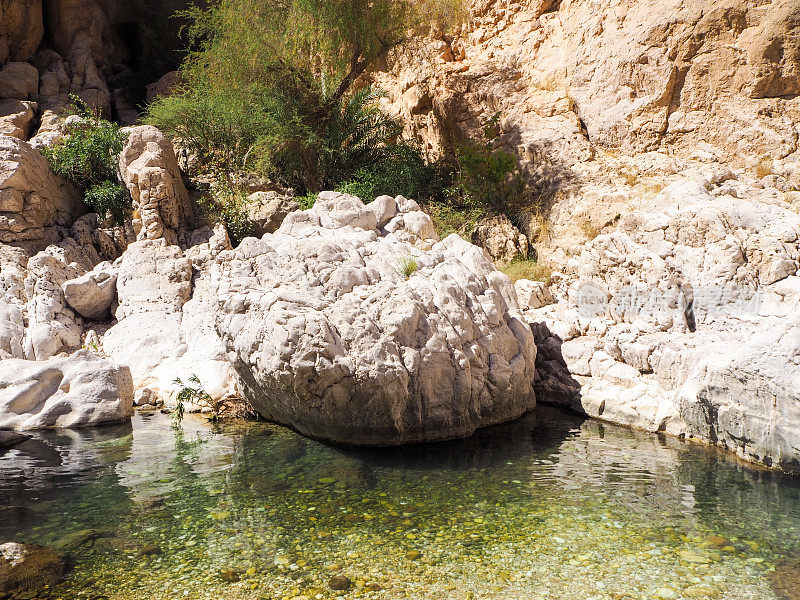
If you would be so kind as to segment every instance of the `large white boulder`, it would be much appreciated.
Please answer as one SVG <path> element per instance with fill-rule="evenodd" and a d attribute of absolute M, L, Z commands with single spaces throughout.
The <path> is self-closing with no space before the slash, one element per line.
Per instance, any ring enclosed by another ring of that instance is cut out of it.
<path fill-rule="evenodd" d="M 208 264 L 223 250 L 231 247 L 223 226 L 214 231 L 209 230 L 184 253 L 178 246 L 169 245 L 164 239 L 138 241 L 130 245 L 120 261 L 117 283 L 118 306 L 116 312 L 118 322 L 105 333 L 102 341 L 103 349 L 115 362 L 130 367 L 136 389 L 148 388 L 150 394 L 168 402 L 172 399 L 177 389 L 174 380 L 179 377 L 186 382 L 193 374 L 199 377 L 206 392 L 216 399 L 236 396 L 236 381 L 223 346 L 214 329 L 214 303 L 209 281 Z"/>
<path fill-rule="evenodd" d="M 30 430 L 57 427 L 82 428 L 123 421 L 130 417 L 132 410 L 133 390 L 130 372 L 127 368 L 118 366 L 86 350 L 81 350 L 70 356 L 61 356 L 43 361 L 31 361 L 19 359 L 0 360 L 0 429 Z"/>
<path fill-rule="evenodd" d="M 310 211 L 290 213 L 276 233 L 246 240 L 235 250 L 222 253 L 215 262 L 218 310 L 216 328 L 240 379 L 245 396 L 263 416 L 314 437 L 357 445 L 392 445 L 463 437 L 479 428 L 515 418 L 535 408 L 533 385 L 536 350 L 531 330 L 516 315 L 516 296 L 509 278 L 497 271 L 486 253 L 455 235 L 435 244 L 424 227 L 413 226 L 423 237 L 399 227 L 392 232 L 377 229 L 379 217 L 356 197 L 327 192 Z M 400 201 L 399 205 L 416 221 L 416 203 Z"/>

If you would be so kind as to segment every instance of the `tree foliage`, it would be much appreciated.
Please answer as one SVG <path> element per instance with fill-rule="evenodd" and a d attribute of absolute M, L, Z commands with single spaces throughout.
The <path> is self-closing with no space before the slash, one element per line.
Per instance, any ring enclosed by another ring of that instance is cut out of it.
<path fill-rule="evenodd" d="M 392 49 L 430 26 L 457 22 L 462 0 L 376 0 L 368 3 L 352 0 L 221 0 L 208 9 L 193 8 L 185 14 L 194 21 L 189 32 L 195 46 L 182 67 L 185 84 L 178 95 L 156 101 L 149 109 L 151 121 L 182 141 L 206 170 L 259 170 L 296 189 L 298 193 L 312 192 L 342 181 L 375 158 L 375 151 L 397 135 L 397 127 L 377 110 L 375 90 L 354 91 L 358 78 Z"/>

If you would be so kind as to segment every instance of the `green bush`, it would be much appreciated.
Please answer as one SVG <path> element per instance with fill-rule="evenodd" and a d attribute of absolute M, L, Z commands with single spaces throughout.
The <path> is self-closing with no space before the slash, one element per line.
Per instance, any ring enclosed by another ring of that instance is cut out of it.
<path fill-rule="evenodd" d="M 112 216 L 118 224 L 122 223 L 125 213 L 130 207 L 130 200 L 127 191 L 120 181 L 118 173 L 118 157 L 123 148 L 125 140 L 119 125 L 103 119 L 77 96 L 71 96 L 75 111 L 83 120 L 66 132 L 68 136 L 62 142 L 44 150 L 54 172 L 63 176 L 74 183 L 84 191 L 86 204 L 102 217 Z"/>
<path fill-rule="evenodd" d="M 357 196 L 367 203 L 380 195 L 401 195 L 421 202 L 438 201 L 443 200 L 447 181 L 447 174 L 439 164 L 429 164 L 418 149 L 405 142 L 387 146 L 385 157 L 368 166 L 358 169 L 347 182 L 339 186 L 337 190 Z"/>
<path fill-rule="evenodd" d="M 232 243 L 235 246 L 253 233 L 253 225 L 248 216 L 246 195 L 233 184 L 224 179 L 219 179 L 215 183 L 208 195 L 201 198 L 198 203 L 201 210 L 207 218 L 224 223 Z"/>
<path fill-rule="evenodd" d="M 467 139 L 456 144 L 455 154 L 454 184 L 449 191 L 451 198 L 468 207 L 483 209 L 488 212 L 505 214 L 517 223 L 520 214 L 530 209 L 530 198 L 526 177 L 516 156 L 495 146 L 498 135 L 499 113 L 497 113 L 483 126 L 483 139 Z"/>
<path fill-rule="evenodd" d="M 399 134 L 399 126 L 377 109 L 377 94 L 369 89 L 354 92 L 356 81 L 393 48 L 408 41 L 409 33 L 427 32 L 432 24 L 451 25 L 463 19 L 463 0 L 377 0 L 369 3 L 334 0 L 220 0 L 207 9 L 194 8 L 181 14 L 194 22 L 188 30 L 195 46 L 182 67 L 183 90 L 169 98 L 158 99 L 149 109 L 149 121 L 180 140 L 197 159 L 201 169 L 214 172 L 256 170 L 301 195 L 333 188 L 383 157 L 384 148 Z"/>

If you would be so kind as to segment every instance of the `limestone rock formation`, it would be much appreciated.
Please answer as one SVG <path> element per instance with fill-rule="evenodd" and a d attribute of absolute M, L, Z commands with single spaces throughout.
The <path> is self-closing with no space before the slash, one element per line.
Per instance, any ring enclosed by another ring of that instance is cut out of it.
<path fill-rule="evenodd" d="M 42 16 L 42 0 L 31 0 L 23 3 L 18 0 L 1 0 L 0 5 L 0 66 L 6 62 L 27 61 L 32 57 L 41 42 L 44 32 Z"/>
<path fill-rule="evenodd" d="M 0 68 L 0 99 L 32 100 L 38 96 L 39 88 L 39 74 L 37 69 L 33 65 L 23 62 L 11 62 Z"/>
<path fill-rule="evenodd" d="M 638 152 L 665 145 L 691 151 L 700 143 L 710 143 L 735 158 L 766 154 L 779 159 L 798 150 L 798 71 L 800 64 L 798 45 L 798 6 L 794 0 L 697 0 L 618 0 L 602 6 L 588 0 L 533 2 L 484 0 L 473 2 L 470 23 L 453 35 L 436 32 L 424 43 L 425 51 L 410 47 L 389 59 L 387 69 L 373 77 L 388 92 L 387 107 L 407 124 L 407 132 L 422 139 L 427 152 L 439 155 L 450 140 L 479 131 L 479 125 L 498 111 L 501 115 L 501 143 L 535 164 L 591 159 L 595 145 L 618 147 Z"/>
<path fill-rule="evenodd" d="M 208 267 L 219 253 L 231 247 L 223 227 L 214 231 L 196 232 L 191 247 L 184 253 L 178 246 L 170 245 L 163 239 L 139 241 L 131 244 L 121 258 L 117 283 L 118 306 L 116 310 L 117 323 L 106 332 L 102 341 L 103 349 L 112 360 L 130 367 L 136 389 L 147 387 L 162 400 L 169 400 L 176 388 L 174 381 L 178 376 L 185 381 L 194 373 L 200 378 L 206 391 L 217 399 L 236 396 L 236 382 L 224 349 L 214 330 L 214 307 L 209 280 Z"/>
<path fill-rule="evenodd" d="M 688 437 L 721 445 L 748 459 L 775 465 L 789 465 L 800 459 L 800 395 L 796 392 L 800 374 L 797 362 L 800 323 L 797 318 L 800 295 L 800 217 L 778 190 L 755 187 L 728 171 L 715 178 L 679 177 L 642 209 L 629 211 L 614 230 L 596 237 L 574 250 L 556 286 L 559 302 L 524 312 L 536 331 L 539 352 L 539 396 L 590 415 L 626 425 Z"/>
<path fill-rule="evenodd" d="M 57 227 L 69 227 L 85 210 L 74 187 L 52 173 L 47 160 L 36 150 L 24 141 L 0 134 L 0 243 L 18 244 L 33 248 L 40 249 L 50 243 L 58 240 Z"/>
<path fill-rule="evenodd" d="M 157 128 L 150 126 L 137 126 L 127 130 L 128 138 L 119 159 L 120 171 L 132 197 L 134 210 L 138 212 L 139 217 L 133 221 L 139 240 L 163 238 L 174 244 L 177 240 L 177 231 L 186 227 L 192 213 L 187 191 L 184 185 L 171 142 Z"/>
<path fill-rule="evenodd" d="M 133 390 L 130 372 L 126 367 L 120 367 L 84 349 L 70 356 L 53 358 L 43 361 L 34 361 L 11 359 L 0 361 L 0 428 L 7 429 L 29 430 L 56 427 L 88 427 L 123 421 L 129 417 L 132 410 Z"/>
<path fill-rule="evenodd" d="M 391 218 L 383 230 L 378 230 L 376 214 L 355 197 L 324 192 L 312 210 L 290 214 L 275 233 L 245 240 L 236 250 L 222 253 L 215 265 L 219 316 L 216 325 L 248 399 L 262 415 L 314 437 L 357 445 L 389 445 L 464 437 L 479 428 L 515 418 L 536 406 L 533 390 L 535 348 L 530 330 L 515 316 L 516 298 L 509 279 L 497 271 L 485 253 L 455 235 L 437 243 L 419 236 L 427 230 L 417 222 L 416 203 L 397 198 L 398 214 L 384 202 L 382 219 Z M 400 267 L 404 257 L 413 256 L 418 268 L 410 273 Z M 413 231 L 389 223 L 411 223 Z"/>
<path fill-rule="evenodd" d="M 290 197 L 274 192 L 256 192 L 248 196 L 247 210 L 248 218 L 254 227 L 253 235 L 259 237 L 266 233 L 274 233 L 288 214 L 299 209 L 299 205 Z"/>
<path fill-rule="evenodd" d="M 61 287 L 67 304 L 80 315 L 88 319 L 101 320 L 108 316 L 110 307 L 116 295 L 117 272 L 110 263 L 106 261 L 97 265 L 89 272 L 79 277 L 64 282 Z"/>
<path fill-rule="evenodd" d="M 527 237 L 514 226 L 508 216 L 502 214 L 485 219 L 476 225 L 471 235 L 471 242 L 485 249 L 496 263 L 503 264 L 509 263 L 516 259 L 527 259 L 529 246 Z"/>
<path fill-rule="evenodd" d="M 0 135 L 6 135 L 27 141 L 30 136 L 32 123 L 34 119 L 37 108 L 37 104 L 33 102 L 27 102 L 10 99 L 0 101 Z"/>

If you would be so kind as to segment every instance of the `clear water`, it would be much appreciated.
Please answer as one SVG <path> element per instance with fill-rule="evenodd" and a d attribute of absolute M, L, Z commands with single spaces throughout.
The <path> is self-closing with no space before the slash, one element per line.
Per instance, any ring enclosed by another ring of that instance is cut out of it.
<path fill-rule="evenodd" d="M 800 552 L 800 479 L 751 468 L 715 452 L 669 439 L 612 427 L 541 409 L 538 415 L 458 443 L 379 452 L 354 451 L 312 442 L 277 426 L 240 422 L 214 430 L 200 418 L 187 417 L 183 432 L 173 432 L 165 415 L 136 416 L 131 426 L 80 434 L 43 434 L 0 456 L 0 539 L 69 548 L 74 567 L 62 584 L 35 597 L 143 600 L 189 599 L 377 598 L 611 600 L 616 599 L 716 598 L 732 600 L 794 598 L 775 591 Z M 345 592 L 329 589 L 329 578 L 340 573 L 349 577 L 354 585 Z"/>

